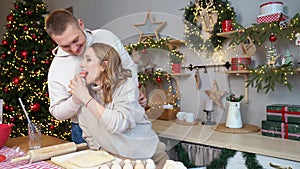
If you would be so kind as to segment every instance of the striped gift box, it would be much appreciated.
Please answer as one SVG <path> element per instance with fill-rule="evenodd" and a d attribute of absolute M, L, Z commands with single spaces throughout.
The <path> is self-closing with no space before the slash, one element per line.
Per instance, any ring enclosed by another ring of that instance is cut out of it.
<path fill-rule="evenodd" d="M 262 123 L 261 132 L 263 136 L 276 137 L 284 139 L 288 139 L 293 140 L 300 141 L 300 124 L 286 123 L 270 121 L 266 120 L 262 120 Z"/>
<path fill-rule="evenodd" d="M 277 22 L 285 20 L 288 18 L 287 15 L 286 15 L 282 13 L 273 13 L 275 14 L 271 14 L 259 15 L 257 18 L 257 22 L 258 24 L 263 23 L 267 23 L 275 21 L 279 21 Z"/>
<path fill-rule="evenodd" d="M 250 67 L 251 63 L 251 58 L 249 57 L 240 57 L 236 58 L 231 58 L 231 70 L 247 70 L 248 68 L 249 65 Z"/>

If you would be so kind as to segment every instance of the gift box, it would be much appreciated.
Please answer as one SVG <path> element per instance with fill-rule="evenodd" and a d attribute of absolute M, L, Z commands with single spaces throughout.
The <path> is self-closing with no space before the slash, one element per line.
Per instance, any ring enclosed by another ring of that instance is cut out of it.
<path fill-rule="evenodd" d="M 262 123 L 262 127 L 261 132 L 263 136 L 276 137 L 284 139 L 288 139 L 300 141 L 300 124 L 285 123 L 263 120 Z"/>
<path fill-rule="evenodd" d="M 257 22 L 258 24 L 263 23 L 267 23 L 275 21 L 279 22 L 282 21 L 286 20 L 288 18 L 287 15 L 284 14 L 280 12 L 280 13 L 269 14 L 259 15 L 257 18 Z"/>
<path fill-rule="evenodd" d="M 237 58 L 231 58 L 231 70 L 246 70 L 248 69 L 248 65 L 249 67 L 251 64 L 251 58 L 249 57 L 241 57 Z"/>
<path fill-rule="evenodd" d="M 283 2 L 279 2 L 277 1 L 275 2 L 267 2 L 260 5 L 260 12 L 262 15 L 265 14 L 271 14 L 276 13 L 283 12 Z"/>
<path fill-rule="evenodd" d="M 287 123 L 291 123 L 300 124 L 300 105 L 296 105 L 280 104 L 271 104 L 273 105 L 268 105 L 266 108 L 267 116 L 267 120 L 270 121 L 274 121 Z"/>
<path fill-rule="evenodd" d="M 178 111 L 179 113 L 180 109 L 179 107 L 174 107 L 176 108 L 166 109 L 165 109 L 163 113 L 157 118 L 160 120 L 165 120 L 167 121 L 174 120 L 176 119 L 176 115 Z"/>

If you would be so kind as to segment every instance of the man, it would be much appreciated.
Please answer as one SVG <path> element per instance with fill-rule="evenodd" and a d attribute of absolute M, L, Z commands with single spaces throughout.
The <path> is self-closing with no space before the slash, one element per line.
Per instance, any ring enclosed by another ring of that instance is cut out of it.
<path fill-rule="evenodd" d="M 138 85 L 137 80 L 137 71 L 135 66 L 120 40 L 111 32 L 107 30 L 100 29 L 92 31 L 85 29 L 83 21 L 74 17 L 72 13 L 67 10 L 59 9 L 49 14 L 45 22 L 46 30 L 49 35 L 58 45 L 52 52 L 55 56 L 49 70 L 48 79 L 48 87 L 50 99 L 50 112 L 56 119 L 61 120 L 71 119 L 72 123 L 72 139 L 76 144 L 85 142 L 82 138 L 82 132 L 78 124 L 76 113 L 81 110 L 81 106 L 74 103 L 68 87 L 70 80 L 74 78 L 74 76 L 80 72 L 79 63 L 82 61 L 84 52 L 92 43 L 99 42 L 108 44 L 114 47 L 118 52 L 121 58 L 123 67 L 132 71 L 132 74 L 136 80 L 136 84 Z M 145 106 L 147 99 L 142 95 L 140 95 L 140 104 Z"/>
<path fill-rule="evenodd" d="M 121 42 L 113 33 L 107 30 L 100 29 L 92 31 L 85 30 L 83 21 L 74 17 L 70 11 L 60 9 L 52 12 L 47 16 L 45 24 L 46 30 L 49 35 L 59 46 L 53 50 L 55 57 L 52 62 L 49 70 L 48 79 L 48 87 L 50 99 L 50 113 L 56 118 L 60 120 L 71 119 L 72 123 L 72 140 L 76 143 L 81 143 L 86 141 L 82 138 L 82 131 L 78 124 L 77 113 L 78 112 L 88 111 L 84 107 L 73 102 L 72 96 L 69 92 L 68 86 L 70 82 L 81 70 L 79 66 L 80 63 L 83 59 L 83 55 L 86 49 L 96 42 L 110 45 L 119 53 L 122 65 L 125 69 L 130 69 L 132 74 L 132 79 L 134 77 L 136 86 L 138 86 L 137 69 L 134 63 Z M 165 162 L 169 158 L 165 151 L 165 145 L 161 141 L 158 145 L 152 158 L 156 164 L 158 169 L 162 168 Z M 144 107 L 146 104 L 147 100 L 144 96 L 140 94 L 140 104 Z"/>

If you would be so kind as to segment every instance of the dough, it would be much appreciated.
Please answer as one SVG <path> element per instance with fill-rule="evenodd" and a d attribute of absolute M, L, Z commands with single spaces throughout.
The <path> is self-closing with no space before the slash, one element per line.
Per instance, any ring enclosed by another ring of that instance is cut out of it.
<path fill-rule="evenodd" d="M 115 159 L 114 157 L 105 151 L 101 150 L 97 151 L 90 151 L 81 155 L 75 157 L 69 160 L 68 162 L 79 167 L 84 168 L 88 168 L 98 166 L 102 164 L 106 163 Z"/>

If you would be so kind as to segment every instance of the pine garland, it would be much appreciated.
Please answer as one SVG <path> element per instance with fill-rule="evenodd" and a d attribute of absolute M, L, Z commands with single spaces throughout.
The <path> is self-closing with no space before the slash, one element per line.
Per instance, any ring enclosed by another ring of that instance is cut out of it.
<path fill-rule="evenodd" d="M 183 147 L 181 143 L 179 143 L 175 146 L 175 150 L 176 149 L 179 161 L 181 161 L 184 165 L 185 166 L 188 168 L 191 168 L 196 166 L 191 162 L 187 152 L 186 151 Z"/>
<path fill-rule="evenodd" d="M 222 149 L 221 152 L 220 157 L 218 159 L 214 159 L 207 167 L 207 169 L 220 169 L 227 166 L 228 160 L 230 158 L 234 157 L 234 155 L 235 155 L 237 151 L 236 150 Z"/>
<path fill-rule="evenodd" d="M 274 92 L 275 90 L 275 84 L 279 84 L 285 86 L 283 87 L 287 87 L 291 92 L 293 86 L 289 83 L 287 76 L 292 75 L 296 73 L 295 69 L 291 62 L 287 63 L 289 64 L 284 64 L 280 66 L 276 67 L 271 67 L 266 64 L 260 65 L 254 68 L 250 67 L 249 65 L 249 69 L 251 77 L 246 83 L 247 83 L 246 87 L 251 86 L 251 87 L 255 87 L 257 89 L 257 93 L 261 91 L 262 89 L 266 95 L 270 90 Z"/>
<path fill-rule="evenodd" d="M 237 151 L 235 150 L 231 150 L 223 148 L 219 157 L 220 158 L 215 159 L 207 166 L 205 167 L 208 169 L 221 169 L 226 167 L 230 158 L 234 157 Z M 196 167 L 191 161 L 188 154 L 184 148 L 183 147 L 181 143 L 178 143 L 175 147 L 176 153 L 177 151 L 178 160 L 184 164 L 187 168 L 191 168 Z M 263 168 L 259 163 L 257 159 L 255 154 L 251 153 L 242 152 L 242 155 L 245 160 L 245 164 L 247 168 L 248 169 L 261 169 Z"/>
<path fill-rule="evenodd" d="M 245 160 L 245 164 L 248 169 L 261 169 L 263 168 L 258 162 L 256 158 L 256 155 L 252 153 L 245 153 L 244 151 L 243 156 Z"/>
<path fill-rule="evenodd" d="M 231 46 L 235 46 L 246 41 L 249 36 L 252 39 L 253 43 L 259 46 L 269 39 L 270 36 L 273 35 L 282 39 L 287 39 L 291 42 L 296 39 L 295 34 L 299 32 L 300 32 L 300 14 L 298 13 L 292 17 L 288 23 L 286 23 L 287 25 L 282 26 L 279 21 L 275 21 L 267 23 L 253 24 L 252 25 L 252 26 L 248 28 L 244 28 L 240 29 L 241 30 L 237 32 L 232 35 L 232 40 L 230 44 Z"/>

